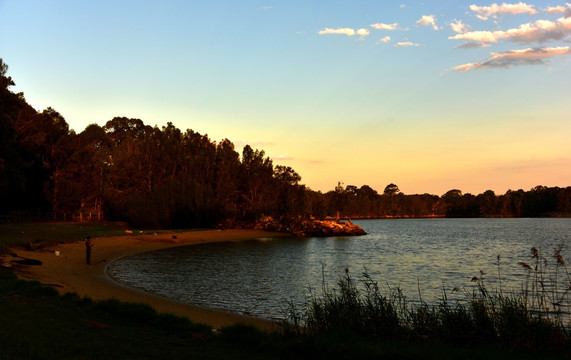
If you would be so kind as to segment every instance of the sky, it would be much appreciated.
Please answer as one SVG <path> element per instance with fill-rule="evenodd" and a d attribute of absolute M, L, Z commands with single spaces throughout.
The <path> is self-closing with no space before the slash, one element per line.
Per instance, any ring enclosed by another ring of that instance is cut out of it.
<path fill-rule="evenodd" d="M 0 57 L 9 66 L 8 73 L 16 84 L 11 91 L 20 92 L 38 112 L 50 106 L 61 113 L 77 134 L 94 122 L 102 126 L 117 115 L 141 119 L 147 125 L 162 127 L 171 121 L 180 130 L 192 129 L 218 142 L 228 137 L 240 152 L 245 144 L 264 151 L 276 165 L 290 166 L 301 175 L 303 184 L 326 193 L 339 183 L 358 186 L 369 185 L 380 193 L 392 182 L 405 194 L 427 193 L 441 195 L 454 188 L 475 195 L 490 189 L 501 195 L 508 190 L 529 190 L 537 185 L 566 187 L 571 184 L 571 3 L 563 1 L 501 2 L 474 0 L 377 1 L 239 0 L 185 1 L 181 0 L 151 1 L 0 0 Z"/>

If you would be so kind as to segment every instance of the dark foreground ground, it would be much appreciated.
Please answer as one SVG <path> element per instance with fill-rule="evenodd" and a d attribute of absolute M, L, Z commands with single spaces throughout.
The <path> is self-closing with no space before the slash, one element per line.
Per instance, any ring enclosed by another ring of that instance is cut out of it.
<path fill-rule="evenodd" d="M 311 358 L 320 359 L 504 359 L 509 358 L 526 359 L 565 358 L 560 354 L 536 353 L 514 349 L 497 349 L 485 346 L 465 348 L 460 348 L 447 344 L 420 344 L 401 342 L 374 342 L 348 332 L 339 332 L 313 337 L 288 337 L 275 333 L 269 334 L 252 327 L 238 325 L 226 328 L 216 333 L 206 326 L 192 323 L 186 319 L 164 314 L 158 314 L 150 307 L 140 304 L 126 304 L 113 300 L 93 302 L 73 294 L 59 295 L 54 288 L 34 282 L 18 280 L 11 270 L 1 269 L 0 277 L 0 359 L 191 359 L 266 359 L 270 358 L 291 359 Z"/>

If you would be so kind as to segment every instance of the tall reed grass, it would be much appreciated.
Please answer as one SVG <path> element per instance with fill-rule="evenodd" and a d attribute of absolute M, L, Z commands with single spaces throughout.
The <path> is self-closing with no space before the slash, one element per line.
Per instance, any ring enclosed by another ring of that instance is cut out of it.
<path fill-rule="evenodd" d="M 483 271 L 472 279 L 474 286 L 468 289 L 454 289 L 456 299 L 450 300 L 444 289 L 441 298 L 431 305 L 422 300 L 410 302 L 399 288 L 386 287 L 382 291 L 365 269 L 358 282 L 352 279 L 348 268 L 332 290 L 328 289 L 324 281 L 321 294 L 312 293 L 303 305 L 297 305 L 290 301 L 284 312 L 283 329 L 286 334 L 301 336 L 312 336 L 339 331 L 350 331 L 375 340 L 393 340 L 443 342 L 463 346 L 492 345 L 512 348 L 521 347 L 536 350 L 559 350 L 569 354 L 571 342 L 570 302 L 571 278 L 559 246 L 554 252 L 551 267 L 548 259 L 536 248 L 531 249 L 531 263 L 519 263 L 528 273 L 519 290 L 506 290 L 502 287 L 499 255 L 497 261 L 499 285 L 497 289 L 488 287 Z"/>

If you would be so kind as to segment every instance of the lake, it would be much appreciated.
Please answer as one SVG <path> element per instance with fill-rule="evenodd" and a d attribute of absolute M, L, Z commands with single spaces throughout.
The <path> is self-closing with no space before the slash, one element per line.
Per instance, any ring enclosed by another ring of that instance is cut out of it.
<path fill-rule="evenodd" d="M 352 277 L 357 281 L 365 270 L 384 289 L 399 287 L 410 301 L 418 301 L 420 295 L 423 301 L 433 303 L 440 299 L 444 290 L 450 296 L 454 287 L 470 292 L 474 288 L 473 276 L 483 277 L 489 287 L 508 291 L 521 289 L 527 275 L 526 271 L 518 262 L 525 262 L 532 266 L 531 247 L 539 249 L 551 265 L 555 264 L 553 250 L 562 244 L 562 255 L 567 264 L 571 258 L 571 218 L 555 218 L 551 219 L 428 219 L 370 220 L 352 221 L 364 228 L 368 235 L 356 237 L 306 238 L 265 238 L 242 242 L 214 243 L 188 246 L 138 254 L 117 260 L 108 266 L 108 275 L 120 283 L 182 302 L 249 315 L 268 318 L 280 318 L 288 300 L 301 304 L 312 292 L 319 295 L 324 284 L 331 290 L 348 267 Z"/>

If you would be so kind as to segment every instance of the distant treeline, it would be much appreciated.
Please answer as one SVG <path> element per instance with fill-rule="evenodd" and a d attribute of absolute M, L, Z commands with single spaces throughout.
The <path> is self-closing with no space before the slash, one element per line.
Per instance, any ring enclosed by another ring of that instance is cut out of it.
<path fill-rule="evenodd" d="M 148 126 L 138 119 L 115 117 L 103 126 L 92 124 L 78 134 L 71 130 L 63 116 L 51 107 L 39 112 L 27 103 L 22 93 L 12 93 L 9 88 L 15 84 L 7 74 L 7 67 L 0 58 L 0 213 L 5 215 L 15 211 L 46 211 L 59 212 L 102 211 L 106 219 L 126 221 L 133 226 L 149 228 L 177 228 L 245 225 L 254 223 L 263 217 L 270 217 L 283 223 L 311 217 L 322 218 L 339 214 L 343 217 L 399 217 L 558 216 L 571 214 L 571 188 L 547 188 L 539 186 L 529 191 L 517 190 L 498 196 L 491 191 L 475 196 L 452 189 L 441 197 L 434 195 L 403 195 L 395 184 L 388 185 L 381 194 L 365 184 L 361 187 L 337 185 L 334 190 L 324 193 L 313 191 L 300 183 L 301 177 L 291 167 L 275 165 L 263 152 L 246 145 L 240 155 L 228 139 L 217 143 L 191 129 L 183 132 L 170 123 L 161 128 Z"/>

